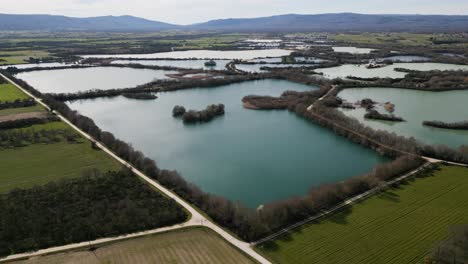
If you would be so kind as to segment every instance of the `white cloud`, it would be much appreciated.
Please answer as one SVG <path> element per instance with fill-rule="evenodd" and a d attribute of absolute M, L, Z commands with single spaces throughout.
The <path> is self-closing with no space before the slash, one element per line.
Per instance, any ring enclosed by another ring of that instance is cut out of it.
<path fill-rule="evenodd" d="M 330 0 L 326 1 L 320 0 L 130 0 L 14 0 L 0 0 L 0 13 L 19 13 L 28 14 L 33 13 L 56 14 L 81 17 L 107 15 L 133 15 L 160 21 L 185 24 L 204 21 L 212 19 L 231 17 L 252 17 L 291 13 L 328 13 L 345 12 L 368 13 L 402 13 L 459 14 L 468 14 L 468 2 L 456 0 L 395 0 L 391 1 L 385 0 Z"/>

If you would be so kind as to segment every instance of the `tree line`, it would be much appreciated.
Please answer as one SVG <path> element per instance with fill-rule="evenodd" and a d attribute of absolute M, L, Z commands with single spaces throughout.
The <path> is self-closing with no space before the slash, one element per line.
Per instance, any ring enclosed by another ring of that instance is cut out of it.
<path fill-rule="evenodd" d="M 398 79 L 386 78 L 361 78 L 353 77 L 349 78 L 357 81 L 335 80 L 340 85 L 340 89 L 359 87 L 388 87 L 410 89 L 428 91 L 435 91 L 433 92 L 441 91 L 468 90 L 468 83 L 466 80 L 468 77 L 468 71 L 459 70 L 459 71 L 418 71 L 402 69 L 408 74 L 403 78 Z"/>
<path fill-rule="evenodd" d="M 141 181 L 129 171 L 109 172 L 103 174 L 96 170 L 85 172 L 81 178 L 63 180 L 27 189 L 16 189 L 5 194 L 0 194 L 0 256 L 21 253 L 56 246 L 92 240 L 99 238 L 113 236 L 172 225 L 183 222 L 187 219 L 187 213 L 174 201 L 167 198 Z"/>
<path fill-rule="evenodd" d="M 439 128 L 453 129 L 462 130 L 468 130 L 468 121 L 454 122 L 450 123 L 439 121 L 423 121 L 423 125 L 428 126 Z"/>
<path fill-rule="evenodd" d="M 17 99 L 13 101 L 0 101 L 0 110 L 11 108 L 18 108 L 35 106 L 36 104 L 35 100 L 29 98 L 27 99 Z"/>
<path fill-rule="evenodd" d="M 0 122 L 0 131 L 3 130 L 7 129 L 22 128 L 28 127 L 39 124 L 47 124 L 45 123 L 60 121 L 60 119 L 56 116 L 50 115 L 44 118 L 35 118 L 37 117 L 31 118 L 19 119 Z"/>
<path fill-rule="evenodd" d="M 26 129 L 22 129 L 0 130 L 0 150 L 2 149 L 24 147 L 33 144 L 50 144 L 60 142 L 64 140 L 69 143 L 79 143 L 81 138 L 77 133 L 70 129 L 41 129 L 30 128 Z"/>

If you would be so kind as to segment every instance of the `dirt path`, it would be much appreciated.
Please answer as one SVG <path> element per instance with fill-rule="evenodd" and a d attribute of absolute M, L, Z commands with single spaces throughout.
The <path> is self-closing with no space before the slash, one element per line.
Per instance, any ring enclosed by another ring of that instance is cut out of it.
<path fill-rule="evenodd" d="M 22 113 L 0 116 L 0 122 L 11 121 L 24 119 L 33 118 L 45 118 L 47 115 L 47 113 L 43 112 L 30 112 L 28 113 Z"/>
<path fill-rule="evenodd" d="M 177 225 L 120 236 L 100 239 L 84 242 L 45 249 L 34 252 L 30 252 L 21 254 L 11 255 L 0 260 L 2 262 L 16 260 L 40 255 L 47 254 L 90 246 L 100 245 L 99 244 L 111 242 L 158 233 L 190 226 L 205 226 L 211 229 L 217 233 L 230 243 L 260 263 L 270 263 L 269 261 L 254 250 L 249 243 L 240 240 L 235 237 L 205 217 L 192 206 L 177 195 L 147 176 L 119 157 L 99 142 L 73 124 L 60 114 L 54 111 L 61 120 L 66 123 L 90 141 L 96 142 L 97 146 L 120 163 L 132 170 L 136 175 L 175 201 L 187 210 L 191 215 L 190 221 Z M 14 85 L 47 109 L 50 110 L 49 106 L 42 102 L 42 100 L 36 97 L 8 78 L 0 73 L 0 76 Z"/>

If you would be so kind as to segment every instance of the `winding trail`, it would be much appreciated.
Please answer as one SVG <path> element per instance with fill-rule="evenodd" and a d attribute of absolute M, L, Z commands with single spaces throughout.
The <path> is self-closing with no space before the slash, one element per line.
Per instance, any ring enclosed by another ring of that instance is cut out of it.
<path fill-rule="evenodd" d="M 98 147 L 123 165 L 129 168 L 136 175 L 169 197 L 174 200 L 191 214 L 191 218 L 187 222 L 177 225 L 124 235 L 113 237 L 100 239 L 44 249 L 33 252 L 11 255 L 1 259 L 0 262 L 12 261 L 41 255 L 54 253 L 91 246 L 96 246 L 103 243 L 114 242 L 126 239 L 164 232 L 191 226 L 204 226 L 211 229 L 240 250 L 260 263 L 271 263 L 255 251 L 249 243 L 240 240 L 229 233 L 205 217 L 192 206 L 177 195 L 147 176 L 127 162 L 119 157 L 106 147 L 73 124 L 62 115 L 54 111 L 54 112 L 62 121 L 66 123 L 83 136 L 90 141 L 95 142 Z M 1 77 L 8 81 L 50 111 L 52 109 L 39 98 L 33 95 L 4 75 L 0 73 Z"/>

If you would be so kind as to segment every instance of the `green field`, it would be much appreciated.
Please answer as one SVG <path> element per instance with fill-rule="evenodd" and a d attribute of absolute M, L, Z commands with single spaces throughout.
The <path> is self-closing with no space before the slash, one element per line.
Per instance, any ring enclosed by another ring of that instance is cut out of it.
<path fill-rule="evenodd" d="M 4 51 L 0 51 L 0 65 L 3 64 L 17 64 L 26 63 L 29 58 L 33 58 L 37 59 L 50 56 L 50 55 L 47 51 L 37 50 L 20 50 L 8 51 L 2 50 Z"/>
<path fill-rule="evenodd" d="M 210 230 L 205 228 L 189 228 L 146 237 L 119 242 L 100 247 L 93 251 L 81 251 L 61 253 L 47 256 L 33 258 L 28 260 L 15 262 L 16 263 L 34 263 L 38 264 L 53 263 L 74 263 L 79 264 L 118 263 L 136 263 L 140 264 L 161 263 L 185 263 L 190 264 L 194 263 L 207 264 L 230 264 L 255 263 Z"/>
<path fill-rule="evenodd" d="M 27 99 L 28 97 L 27 95 L 17 88 L 16 87 L 9 83 L 2 83 L 4 84 L 0 84 L 0 102 L 11 101 L 13 101 L 17 99 Z"/>
<path fill-rule="evenodd" d="M 44 184 L 58 179 L 65 178 L 79 177 L 84 170 L 95 168 L 105 171 L 110 170 L 116 170 L 120 168 L 117 162 L 112 159 L 105 153 L 92 149 L 90 142 L 86 141 L 86 143 L 76 144 L 63 143 L 49 144 L 37 144 L 15 149 L 0 150 L 0 193 L 6 192 L 14 188 L 27 188 L 36 185 Z"/>
<path fill-rule="evenodd" d="M 446 237 L 450 226 L 462 223 L 468 223 L 468 168 L 441 166 L 441 170 L 436 171 L 427 177 L 418 178 L 414 181 L 372 197 L 344 211 L 317 223 L 313 223 L 303 227 L 272 242 L 268 242 L 257 247 L 257 250 L 276 263 L 351 263 L 393 263 L 397 264 L 421 262 L 426 255 L 430 253 L 435 244 Z"/>

